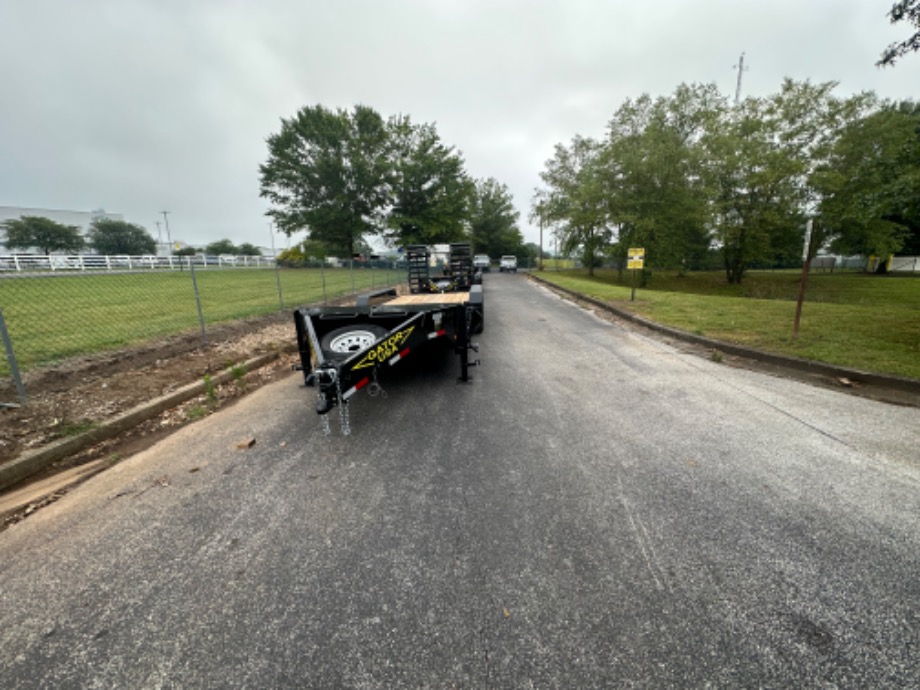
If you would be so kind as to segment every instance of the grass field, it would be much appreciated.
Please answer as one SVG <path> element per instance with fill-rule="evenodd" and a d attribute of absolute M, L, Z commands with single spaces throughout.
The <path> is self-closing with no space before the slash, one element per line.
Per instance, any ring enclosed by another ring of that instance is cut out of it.
<path fill-rule="evenodd" d="M 864 370 L 920 379 L 920 276 L 879 276 L 860 273 L 813 273 L 809 278 L 798 341 L 791 338 L 800 272 L 750 272 L 741 285 L 728 285 L 722 272 L 691 273 L 681 276 L 672 272 L 654 272 L 647 287 L 637 289 L 635 302 L 631 301 L 630 272 L 624 271 L 621 278 L 616 271 L 598 270 L 593 278 L 584 271 L 541 271 L 540 277 L 556 284 L 606 302 L 659 323 L 704 336 L 774 352 Z"/>
<path fill-rule="evenodd" d="M 194 286 L 189 272 L 155 272 L 89 274 L 31 277 L 5 277 L 0 280 L 0 304 L 19 367 L 24 371 L 37 366 L 57 363 L 69 357 L 124 347 L 154 338 L 186 332 L 200 332 L 200 326 Z M 404 278 L 404 272 L 360 269 L 285 269 L 278 272 L 268 269 L 200 269 L 195 273 L 205 327 L 217 323 L 281 312 L 295 307 L 398 282 Z M 10 370 L 6 357 L 0 359 L 0 376 L 9 376 Z"/>

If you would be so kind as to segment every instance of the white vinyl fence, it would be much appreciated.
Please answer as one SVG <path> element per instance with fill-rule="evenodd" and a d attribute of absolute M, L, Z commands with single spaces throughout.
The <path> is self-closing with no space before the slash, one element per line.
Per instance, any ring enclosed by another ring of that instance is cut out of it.
<path fill-rule="evenodd" d="M 139 256 L 117 255 L 43 255 L 8 254 L 0 256 L 0 271 L 25 272 L 66 271 L 98 271 L 151 270 L 155 269 L 178 270 L 186 269 L 191 265 L 198 267 L 255 267 L 259 268 L 272 267 L 276 264 L 274 259 L 260 256 L 201 255 L 189 256 L 161 256 L 147 255 Z"/>

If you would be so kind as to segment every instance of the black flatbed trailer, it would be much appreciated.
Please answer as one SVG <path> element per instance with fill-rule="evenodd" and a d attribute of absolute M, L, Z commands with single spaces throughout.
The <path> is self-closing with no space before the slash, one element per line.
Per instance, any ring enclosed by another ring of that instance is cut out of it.
<path fill-rule="evenodd" d="M 429 263 L 430 253 L 427 247 L 415 246 L 407 248 L 409 294 L 398 295 L 395 287 L 358 296 L 354 306 L 303 307 L 294 311 L 300 361 L 305 386 L 318 388 L 316 410 L 321 417 L 326 433 L 330 432 L 328 415 L 335 407 L 339 408 L 343 434 L 351 433 L 347 404 L 358 391 L 366 388 L 373 393 L 380 389 L 377 379 L 379 369 L 393 367 L 414 353 L 437 342 L 449 344 L 460 359 L 460 381 L 464 383 L 471 381 L 469 368 L 480 362 L 470 360 L 470 351 L 479 351 L 469 338 L 484 329 L 484 295 L 480 275 L 473 270 L 469 244 L 450 244 L 449 259 L 441 275 L 432 276 Z"/>

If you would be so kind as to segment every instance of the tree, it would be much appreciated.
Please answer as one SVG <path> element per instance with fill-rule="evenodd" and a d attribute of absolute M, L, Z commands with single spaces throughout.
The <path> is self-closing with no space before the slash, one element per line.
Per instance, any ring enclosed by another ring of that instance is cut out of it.
<path fill-rule="evenodd" d="M 920 227 L 920 108 L 910 102 L 899 105 L 884 104 L 882 108 L 850 124 L 839 137 L 828 164 L 816 174 L 816 183 L 824 194 L 821 206 L 821 215 L 832 229 L 832 249 L 843 254 L 886 257 L 902 249 L 904 245 Z"/>
<path fill-rule="evenodd" d="M 611 236 L 607 223 L 608 214 L 599 160 L 601 148 L 597 141 L 576 135 L 569 147 L 557 144 L 554 157 L 546 162 L 546 169 L 539 174 L 547 189 L 537 190 L 533 213 L 542 223 L 555 226 L 555 233 L 562 242 L 561 250 L 565 255 L 580 249 L 582 253 L 582 259 L 592 275 L 595 264 L 595 259 Z"/>
<path fill-rule="evenodd" d="M 179 249 L 172 253 L 175 256 L 183 257 L 196 255 L 199 251 L 195 248 L 190 246 L 186 246 Z"/>
<path fill-rule="evenodd" d="M 523 242 L 523 236 L 517 225 L 519 214 L 513 204 L 513 199 L 507 187 L 492 178 L 476 181 L 474 196 L 469 217 L 471 239 L 476 252 L 488 254 L 493 257 L 509 254 L 515 254 Z"/>
<path fill-rule="evenodd" d="M 392 163 L 392 206 L 387 218 L 388 231 L 386 237 L 391 244 L 401 245 L 446 243 L 463 240 L 465 232 L 465 223 L 475 186 L 465 172 L 463 159 L 458 152 L 442 143 L 433 124 L 413 125 L 407 116 L 392 118 L 389 123 Z"/>
<path fill-rule="evenodd" d="M 48 218 L 36 216 L 22 216 L 21 218 L 7 221 L 3 224 L 6 231 L 6 237 L 5 244 L 8 249 L 19 249 L 28 250 L 34 248 L 38 248 L 42 254 L 50 254 L 54 252 L 78 252 L 84 248 L 85 242 L 78 227 L 60 224 Z"/>
<path fill-rule="evenodd" d="M 628 100 L 615 114 L 608 127 L 608 138 L 601 156 L 609 222 L 620 229 L 614 255 L 624 260 L 629 245 L 644 247 L 657 265 L 692 269 L 702 264 L 710 243 L 710 231 L 715 182 L 709 173 L 711 161 L 700 142 L 726 108 L 725 100 L 714 85 L 680 85 L 671 96 L 654 100 L 645 95 L 633 102 Z"/>
<path fill-rule="evenodd" d="M 98 253 L 108 255 L 139 255 L 156 253 L 156 240 L 141 226 L 123 221 L 106 218 L 97 218 L 91 224 L 87 236 L 88 242 Z"/>
<path fill-rule="evenodd" d="M 235 255 L 239 254 L 238 248 L 234 245 L 232 241 L 228 239 L 222 239 L 208 244 L 205 248 L 205 253 L 209 255 Z"/>
<path fill-rule="evenodd" d="M 897 0 L 892 6 L 888 13 L 891 23 L 897 23 L 901 21 L 906 21 L 917 29 L 914 34 L 902 41 L 891 44 L 885 49 L 876 65 L 881 67 L 894 65 L 899 58 L 911 52 L 920 50 L 920 0 Z"/>
<path fill-rule="evenodd" d="M 833 97 L 834 82 L 814 84 L 786 79 L 779 93 L 765 98 L 749 98 L 726 114 L 705 140 L 717 176 L 719 191 L 715 217 L 716 237 L 722 249 L 727 278 L 730 283 L 740 283 L 749 267 L 757 264 L 774 266 L 796 264 L 800 261 L 806 219 L 815 217 L 820 208 L 821 190 L 816 184 L 815 173 L 826 164 L 834 143 L 847 123 L 858 117 L 871 102 L 871 94 L 860 94 L 847 99 Z M 816 223 L 816 227 L 826 228 L 826 223 Z"/>
<path fill-rule="evenodd" d="M 390 162 L 388 158 L 389 139 L 386 124 L 378 113 L 369 107 L 358 105 L 350 112 L 341 109 L 334 112 L 319 105 L 302 108 L 292 119 L 281 119 L 281 131 L 268 137 L 269 158 L 260 168 L 261 192 L 274 206 L 268 213 L 287 235 L 306 229 L 311 239 L 321 240 L 335 251 L 351 256 L 358 241 L 367 234 L 375 234 L 382 229 L 389 197 Z"/>
<path fill-rule="evenodd" d="M 306 239 L 301 242 L 294 245 L 278 254 L 277 260 L 283 265 L 292 266 L 301 266 L 311 262 L 318 261 L 323 262 L 330 253 L 328 248 L 320 241 L 310 239 Z"/>
<path fill-rule="evenodd" d="M 262 256 L 262 252 L 259 248 L 255 246 L 250 243 L 243 243 L 236 248 L 237 255 L 246 256 Z"/>
<path fill-rule="evenodd" d="M 304 257 L 323 260 L 330 255 L 329 247 L 317 240 L 305 239 L 299 246 L 301 247 Z"/>

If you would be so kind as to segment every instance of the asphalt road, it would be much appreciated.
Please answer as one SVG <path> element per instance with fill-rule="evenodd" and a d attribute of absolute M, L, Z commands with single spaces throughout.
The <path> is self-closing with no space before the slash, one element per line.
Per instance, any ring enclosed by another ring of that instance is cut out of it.
<path fill-rule="evenodd" d="M 486 277 L 487 326 L 472 384 L 459 385 L 456 357 L 434 358 L 383 382 L 387 398 L 360 395 L 352 406 L 352 436 L 324 435 L 312 409 L 313 396 L 296 375 L 263 389 L 94 478 L 56 503 L 0 534 L 0 687 L 359 687 L 508 688 L 637 687 L 918 687 L 920 681 L 920 410 L 887 405 L 711 362 L 605 322 L 517 276 L 492 274 Z M 251 436 L 257 443 L 244 451 L 236 445 Z"/>

